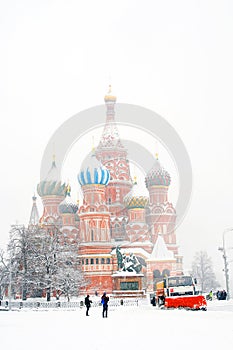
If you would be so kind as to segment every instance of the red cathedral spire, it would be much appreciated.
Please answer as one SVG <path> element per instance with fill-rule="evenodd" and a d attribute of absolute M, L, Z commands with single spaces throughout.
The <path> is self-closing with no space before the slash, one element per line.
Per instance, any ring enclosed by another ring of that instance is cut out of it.
<path fill-rule="evenodd" d="M 115 119 L 115 110 L 116 96 L 112 95 L 111 85 L 109 85 L 109 89 L 107 95 L 105 95 L 104 99 L 106 106 L 106 121 L 102 135 L 98 146 L 96 152 L 98 154 L 102 161 L 106 159 L 107 159 L 107 155 L 109 158 L 109 152 L 111 153 L 115 151 L 117 149 L 120 155 L 125 157 L 126 155 L 126 151 L 124 147 L 121 142 L 120 138 L 119 133 Z"/>
<path fill-rule="evenodd" d="M 106 190 L 106 201 L 112 214 L 112 229 L 113 237 L 125 238 L 125 231 L 122 225 L 122 219 L 119 223 L 119 218 L 123 219 L 127 211 L 124 202 L 124 198 L 131 189 L 132 187 L 132 180 L 131 180 L 129 163 L 127 157 L 127 151 L 120 138 L 118 128 L 115 119 L 115 108 L 116 98 L 112 93 L 111 86 L 109 86 L 108 92 L 104 99 L 106 106 L 106 121 L 100 141 L 95 153 L 97 158 L 109 170 L 110 176 L 110 180 Z"/>

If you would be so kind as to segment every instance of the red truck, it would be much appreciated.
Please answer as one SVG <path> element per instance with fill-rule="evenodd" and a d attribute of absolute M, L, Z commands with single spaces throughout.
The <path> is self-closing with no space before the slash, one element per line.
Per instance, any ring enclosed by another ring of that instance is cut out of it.
<path fill-rule="evenodd" d="M 181 275 L 183 276 L 177 276 L 167 277 L 160 281 L 156 283 L 156 300 L 159 307 L 170 308 L 183 308 L 197 310 L 207 310 L 207 303 L 205 298 L 202 294 L 201 296 L 196 289 L 196 280 L 191 276 L 187 276 Z"/>

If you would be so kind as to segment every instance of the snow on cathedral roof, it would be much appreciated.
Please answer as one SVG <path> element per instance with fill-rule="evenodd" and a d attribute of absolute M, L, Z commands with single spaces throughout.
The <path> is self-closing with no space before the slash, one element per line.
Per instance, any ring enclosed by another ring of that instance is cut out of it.
<path fill-rule="evenodd" d="M 176 260 L 172 251 L 168 250 L 168 249 L 161 234 L 158 234 L 158 237 L 150 257 L 148 260 L 159 261 Z"/>

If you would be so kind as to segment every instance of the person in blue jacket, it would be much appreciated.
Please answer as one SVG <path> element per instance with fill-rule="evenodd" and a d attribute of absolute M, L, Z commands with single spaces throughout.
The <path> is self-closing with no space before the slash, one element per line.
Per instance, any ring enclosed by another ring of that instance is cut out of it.
<path fill-rule="evenodd" d="M 108 311 L 108 306 L 109 298 L 106 294 L 106 292 L 104 292 L 101 298 L 101 302 L 103 306 L 103 309 L 102 314 L 103 318 L 106 317 L 107 317 Z"/>

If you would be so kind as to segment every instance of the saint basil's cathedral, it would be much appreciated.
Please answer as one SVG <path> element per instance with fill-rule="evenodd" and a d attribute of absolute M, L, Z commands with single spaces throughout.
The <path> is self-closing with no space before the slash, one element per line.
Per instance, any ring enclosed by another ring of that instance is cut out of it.
<path fill-rule="evenodd" d="M 57 170 L 55 160 L 53 162 L 46 178 L 38 184 L 37 189 L 38 194 L 41 198 L 43 206 L 43 215 L 39 217 L 35 196 L 34 196 L 29 225 L 39 224 L 43 227 L 56 224 L 65 240 L 79 240 L 79 246 L 78 253 L 85 278 L 88 282 L 83 293 L 95 294 L 105 292 L 115 295 L 121 289 L 126 289 L 128 294 L 133 289 L 140 289 L 142 293 L 153 293 L 156 280 L 163 276 L 176 275 L 182 275 L 182 257 L 178 252 L 175 229 L 176 223 L 176 213 L 172 204 L 168 200 L 168 192 L 171 180 L 169 173 L 162 166 L 157 156 L 154 160 L 154 163 L 145 178 L 145 184 L 148 191 L 148 196 L 141 195 L 136 180 L 131 178 L 127 150 L 121 141 L 115 119 L 115 111 L 116 97 L 109 92 L 105 97 L 106 111 L 106 122 L 98 146 L 93 150 L 86 167 L 81 168 L 77 177 L 83 194 L 82 204 L 75 203 L 71 200 L 70 191 L 70 186 L 57 181 Z M 134 256 L 140 264 L 140 273 L 132 272 L 120 269 L 118 253 L 120 251 L 121 257 L 128 258 Z M 137 284 L 137 276 L 141 277 L 141 283 Z M 124 281 L 126 277 L 128 282 L 124 285 Z"/>

